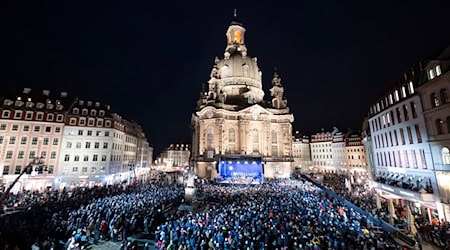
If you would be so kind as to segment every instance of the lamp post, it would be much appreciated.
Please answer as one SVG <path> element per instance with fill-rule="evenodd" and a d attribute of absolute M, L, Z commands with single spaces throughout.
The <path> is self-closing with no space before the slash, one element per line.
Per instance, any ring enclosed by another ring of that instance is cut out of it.
<path fill-rule="evenodd" d="M 37 165 L 39 166 L 43 166 L 44 161 L 42 160 L 45 158 L 41 157 L 36 157 L 25 167 L 19 175 L 8 188 L 2 195 L 0 198 L 0 214 L 2 214 L 4 213 L 3 206 L 4 201 L 11 190 L 22 176 L 30 170 L 33 171 L 33 166 Z"/>

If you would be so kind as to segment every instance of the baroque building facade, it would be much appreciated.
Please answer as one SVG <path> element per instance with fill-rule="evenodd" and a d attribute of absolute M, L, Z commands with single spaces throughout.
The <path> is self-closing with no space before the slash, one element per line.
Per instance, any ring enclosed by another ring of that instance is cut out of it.
<path fill-rule="evenodd" d="M 294 135 L 293 134 L 292 147 L 293 155 L 295 172 L 300 173 L 307 173 L 312 171 L 311 167 L 312 165 L 311 154 L 309 136 L 301 135 L 299 131 L 296 131 Z"/>
<path fill-rule="evenodd" d="M 280 76 L 275 72 L 272 79 L 272 86 L 270 90 L 270 100 L 264 100 L 264 93 L 262 81 L 262 74 L 257 64 L 257 59 L 248 55 L 245 40 L 245 29 L 241 22 L 234 20 L 228 28 L 226 33 L 227 43 L 223 59 L 216 58 L 209 79 L 207 89 L 202 90 L 197 105 L 196 111 L 192 116 L 191 121 L 193 128 L 193 138 L 192 153 L 193 165 L 197 175 L 202 178 L 215 179 L 219 177 L 219 165 L 225 162 L 248 162 L 257 164 L 262 168 L 263 176 L 269 178 L 289 176 L 293 171 L 292 144 L 292 123 L 294 119 L 288 108 Z"/>
<path fill-rule="evenodd" d="M 39 92 L 26 88 L 21 92 L 11 91 L 0 99 L 0 155 L 1 185 L 6 189 L 28 165 L 33 165 L 32 171 L 23 175 L 14 187 L 13 193 L 24 189 L 42 191 L 47 188 L 58 188 L 107 184 L 122 181 L 133 174 L 129 167 L 152 161 L 152 150 L 140 126 L 134 122 L 130 122 L 111 112 L 109 106 L 68 96 L 66 91 L 56 95 L 47 90 Z M 35 164 L 39 160 L 40 164 Z"/>

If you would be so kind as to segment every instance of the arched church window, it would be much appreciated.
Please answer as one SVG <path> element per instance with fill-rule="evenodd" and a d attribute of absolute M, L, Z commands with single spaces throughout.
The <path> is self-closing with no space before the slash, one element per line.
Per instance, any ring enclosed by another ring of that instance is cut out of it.
<path fill-rule="evenodd" d="M 248 104 L 253 104 L 254 103 L 254 99 L 253 95 L 249 95 L 248 98 Z"/>
<path fill-rule="evenodd" d="M 221 69 L 221 75 L 220 73 L 221 78 L 223 78 L 227 77 L 229 73 L 229 69 L 228 65 L 224 65 Z"/>
<path fill-rule="evenodd" d="M 208 127 L 207 132 L 207 149 L 209 150 L 214 148 L 214 131 L 212 127 Z"/>
<path fill-rule="evenodd" d="M 275 99 L 273 101 L 273 107 L 278 108 L 279 108 L 279 100 Z"/>
<path fill-rule="evenodd" d="M 234 38 L 233 42 L 237 43 L 241 43 L 242 39 L 242 35 L 241 31 L 237 30 L 234 32 Z"/>
<path fill-rule="evenodd" d="M 447 90 L 444 88 L 440 90 L 440 99 L 442 100 L 440 100 L 442 104 L 448 103 L 449 101 Z"/>
<path fill-rule="evenodd" d="M 272 156 L 278 156 L 278 143 L 277 132 L 273 130 L 271 133 L 272 147 Z"/>
<path fill-rule="evenodd" d="M 259 133 L 257 129 L 253 129 L 252 132 L 252 137 L 253 149 L 253 153 L 259 153 Z"/>
<path fill-rule="evenodd" d="M 235 143 L 235 131 L 232 127 L 230 130 L 229 128 L 229 142 L 231 143 Z"/>
<path fill-rule="evenodd" d="M 437 135 L 439 135 L 443 134 L 443 121 L 441 119 L 437 119 L 435 122 L 436 129 Z"/>
<path fill-rule="evenodd" d="M 447 131 L 447 133 L 450 133 L 450 117 L 449 115 L 446 119 Z"/>
<path fill-rule="evenodd" d="M 439 100 L 436 95 L 437 94 L 433 93 L 430 96 L 430 98 L 431 104 L 433 108 L 436 107 L 438 107 L 440 104 Z"/>
<path fill-rule="evenodd" d="M 235 151 L 235 144 L 236 138 L 235 131 L 232 127 L 230 130 L 229 128 L 229 149 L 230 153 L 234 153 Z"/>
<path fill-rule="evenodd" d="M 243 64 L 243 75 L 244 77 L 248 77 L 249 73 L 249 66 L 247 64 Z"/>
<path fill-rule="evenodd" d="M 443 147 L 441 151 L 442 158 L 443 162 L 443 164 L 447 164 L 446 165 L 450 164 L 450 151 L 448 147 Z"/>

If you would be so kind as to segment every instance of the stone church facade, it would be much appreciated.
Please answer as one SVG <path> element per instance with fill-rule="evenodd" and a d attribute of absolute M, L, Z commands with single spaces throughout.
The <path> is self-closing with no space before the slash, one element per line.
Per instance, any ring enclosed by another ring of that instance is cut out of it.
<path fill-rule="evenodd" d="M 227 43 L 223 58 L 216 58 L 213 65 L 208 83 L 201 92 L 197 104 L 196 112 L 192 114 L 191 122 L 193 127 L 193 139 L 192 152 L 193 166 L 197 176 L 201 178 L 214 179 L 218 178 L 218 166 L 220 162 L 228 161 L 245 162 L 249 161 L 261 163 L 264 178 L 289 177 L 293 172 L 292 141 L 292 123 L 294 119 L 288 108 L 280 76 L 274 71 L 268 100 L 263 99 L 265 95 L 262 83 L 262 73 L 257 64 L 257 58 L 248 56 L 245 41 L 245 27 L 235 19 L 228 28 L 226 35 Z"/>

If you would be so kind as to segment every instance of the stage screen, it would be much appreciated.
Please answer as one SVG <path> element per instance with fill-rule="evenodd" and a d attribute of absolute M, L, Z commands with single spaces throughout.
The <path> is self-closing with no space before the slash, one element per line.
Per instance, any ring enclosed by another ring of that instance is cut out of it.
<path fill-rule="evenodd" d="M 263 166 L 261 161 L 240 161 L 234 160 L 232 161 L 219 161 L 219 177 L 217 181 L 220 183 L 249 184 L 261 184 L 263 181 Z"/>

